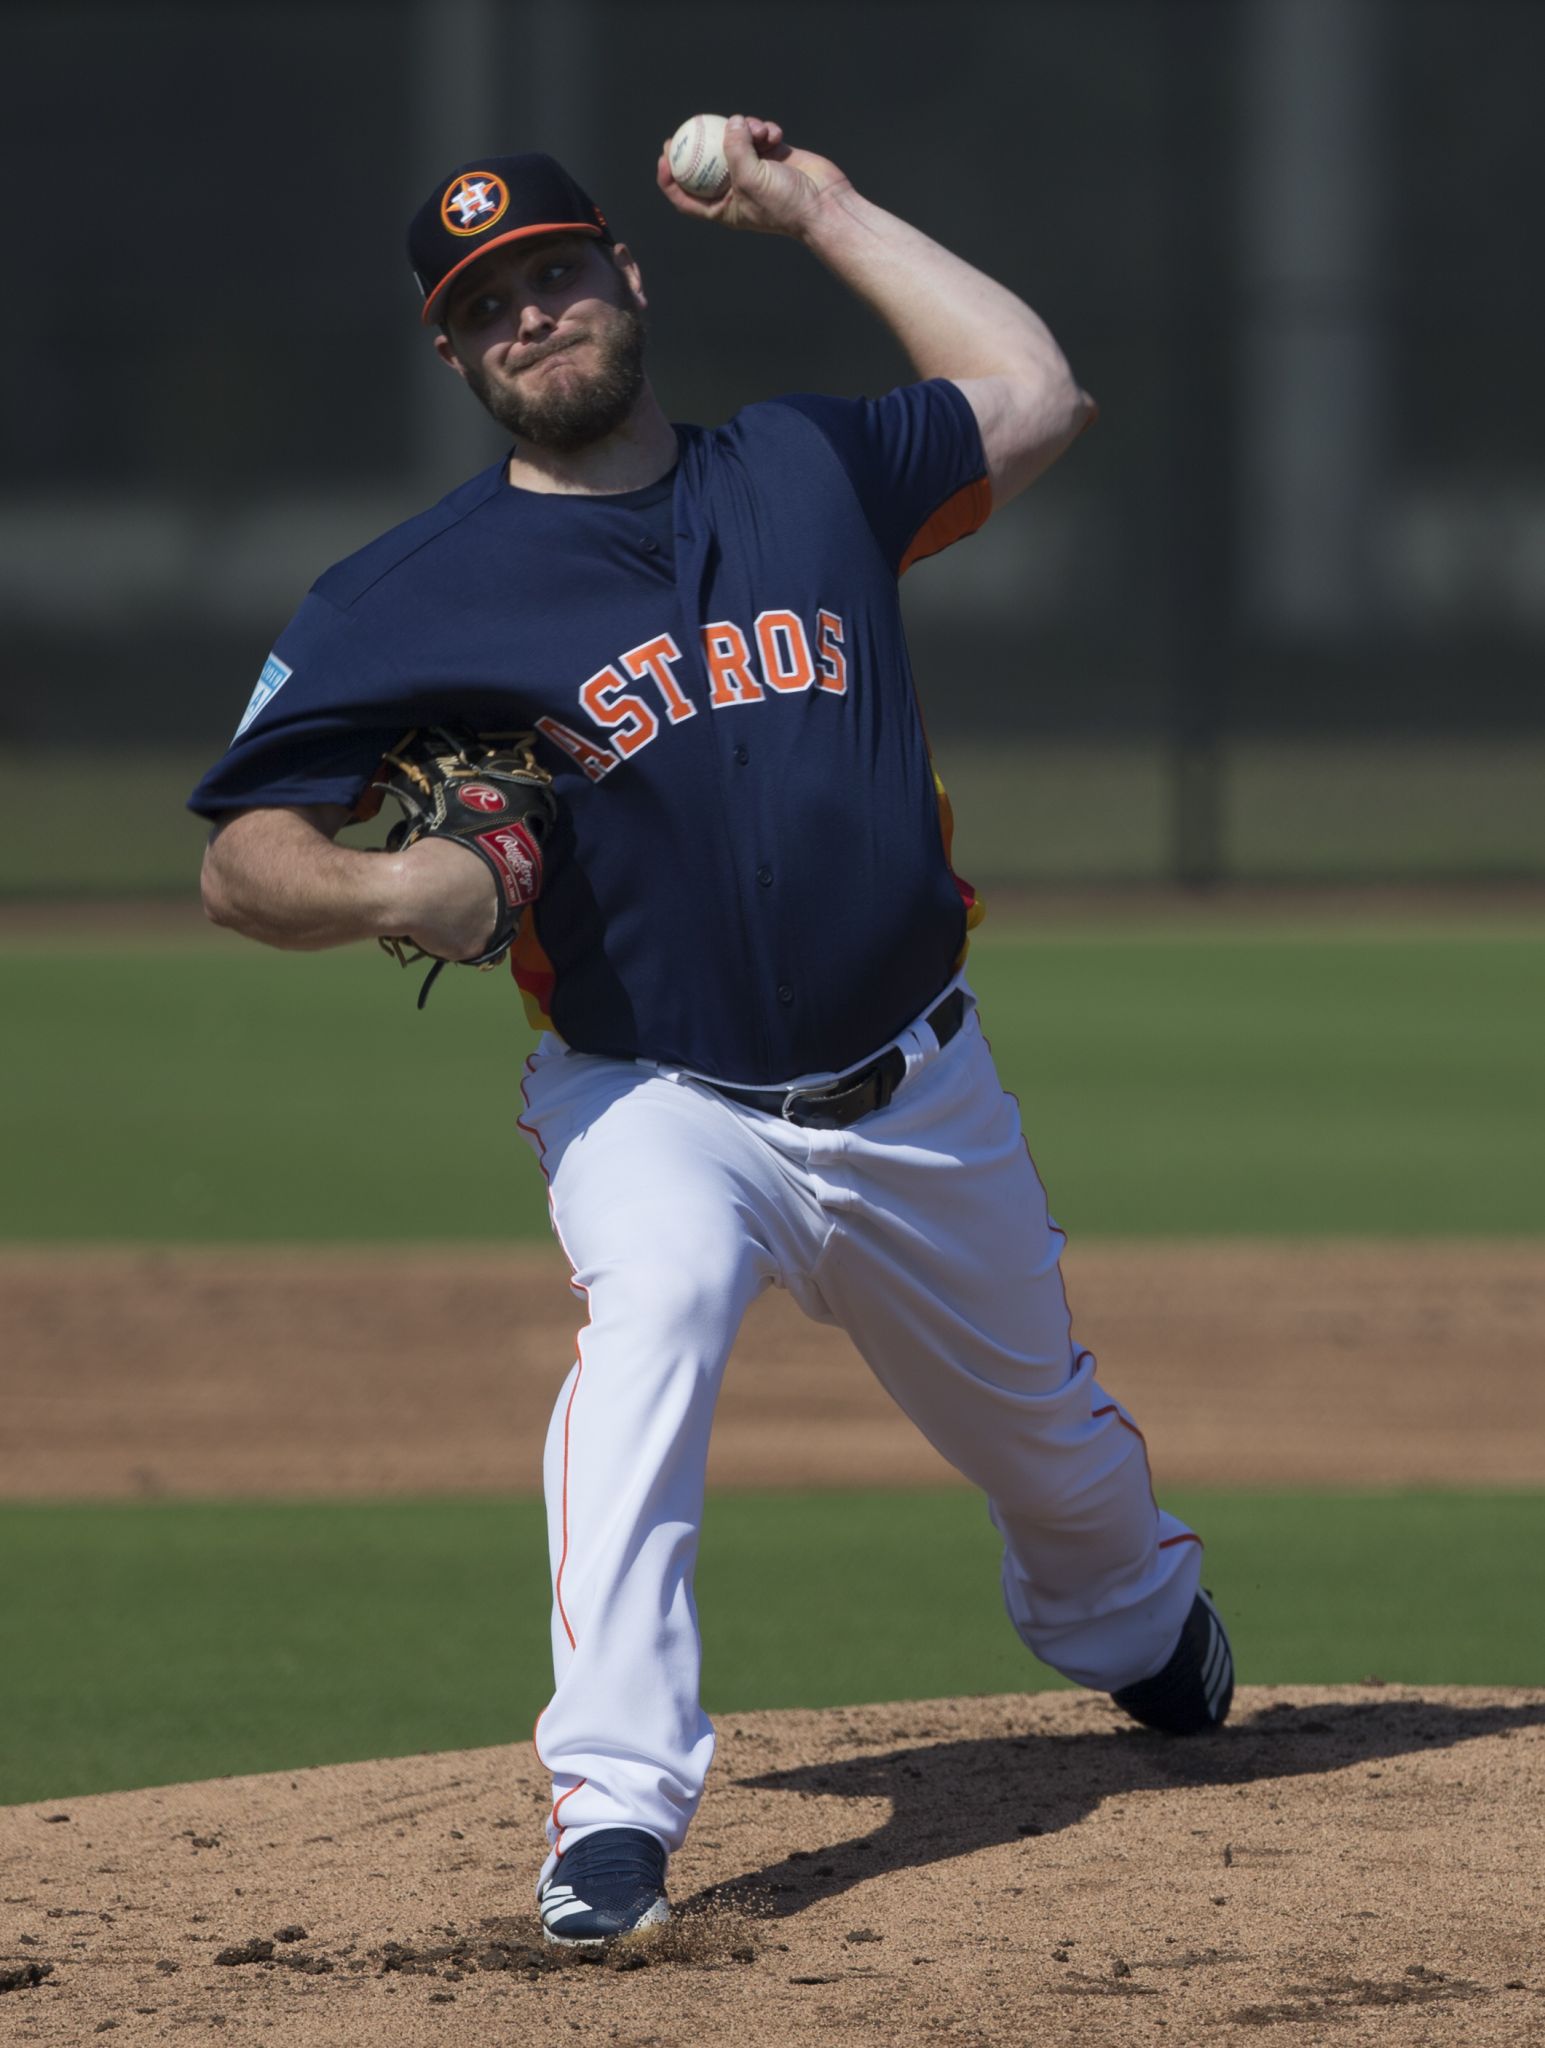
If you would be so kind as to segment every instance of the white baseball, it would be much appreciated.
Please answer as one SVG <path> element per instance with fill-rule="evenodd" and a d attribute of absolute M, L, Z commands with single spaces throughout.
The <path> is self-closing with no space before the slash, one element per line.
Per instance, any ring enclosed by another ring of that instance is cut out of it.
<path fill-rule="evenodd" d="M 709 202 L 719 199 L 729 187 L 730 175 L 724 151 L 725 117 L 700 112 L 679 125 L 668 148 L 668 162 L 676 183 L 693 196 Z"/>

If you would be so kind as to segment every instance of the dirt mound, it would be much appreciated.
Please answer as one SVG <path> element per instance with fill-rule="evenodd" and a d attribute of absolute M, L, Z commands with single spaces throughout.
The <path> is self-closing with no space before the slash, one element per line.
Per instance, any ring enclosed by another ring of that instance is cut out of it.
<path fill-rule="evenodd" d="M 8 1330 L 6 1425 L 0 1437 L 0 1499 L 538 1491 L 541 1447 L 553 1398 L 572 1360 L 578 1310 L 556 1249 L 377 1250 L 0 1250 L 0 1323 Z M 1545 1245 L 1521 1244 L 1094 1244 L 1073 1247 L 1065 1266 L 1080 1335 L 1146 1431 L 1161 1485 L 1542 1485 L 1545 1464 Z M 955 1477 L 881 1391 L 842 1334 L 806 1321 L 781 1294 L 754 1307 L 732 1360 L 716 1417 L 709 1478 L 716 1487 L 946 1484 Z"/>
<path fill-rule="evenodd" d="M 45 2044 L 265 2035 L 295 2048 L 605 2041 L 626 2048 L 755 2040 L 759 2048 L 913 2042 L 937 2033 L 963 2043 L 1179 2041 L 1296 2024 L 1292 2040 L 1525 2044 L 1545 2033 L 1545 1976 L 1539 1965 L 1540 1805 L 1545 1789 L 1545 1693 L 1363 1687 L 1247 1689 L 1222 1736 L 1179 1744 L 1130 1728 L 1102 1698 L 1063 1694 L 728 1717 L 702 1817 L 671 1871 L 674 1925 L 594 1965 L 544 1949 L 530 1901 L 546 1795 L 529 1749 L 484 1750 L 120 1794 L 0 1811 L 0 2021 L 11 2038 Z"/>

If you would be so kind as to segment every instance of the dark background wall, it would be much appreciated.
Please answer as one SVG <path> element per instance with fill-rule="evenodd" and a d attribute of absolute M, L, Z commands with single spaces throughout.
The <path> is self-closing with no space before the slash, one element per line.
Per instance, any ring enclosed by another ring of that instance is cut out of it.
<path fill-rule="evenodd" d="M 711 420 L 778 389 L 876 390 L 907 375 L 896 347 L 800 249 L 678 220 L 652 187 L 658 140 L 695 108 L 760 111 L 843 164 L 860 188 L 1008 281 L 1046 315 L 1102 409 L 1101 423 L 1053 478 L 907 587 L 914 652 L 937 741 L 1158 748 L 1186 813 L 1165 857 L 1196 875 L 1227 862 L 1221 818 L 1233 750 L 1264 744 L 1491 749 L 1518 803 L 1519 748 L 1545 759 L 1545 419 L 1537 89 L 1545 70 L 1545 7 L 1532 0 L 790 0 L 774 10 L 685 0 L 229 0 L 12 3 L 0 19 L 12 94 L 1 143 L 14 312 L 0 337 L 8 405 L 0 506 L 0 738 L 14 757 L 70 734 L 220 750 L 273 636 L 320 568 L 495 456 L 500 439 L 431 358 L 400 244 L 405 219 L 438 173 L 476 151 L 545 146 L 566 159 L 642 258 L 654 306 L 654 377 L 676 416 Z M 1531 866 L 1527 825 L 1504 865 Z M 1467 800 L 1488 807 L 1473 750 Z"/>

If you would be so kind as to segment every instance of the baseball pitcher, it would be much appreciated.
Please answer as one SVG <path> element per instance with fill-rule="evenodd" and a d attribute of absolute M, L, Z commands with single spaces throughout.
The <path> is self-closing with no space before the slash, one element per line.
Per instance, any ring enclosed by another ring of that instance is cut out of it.
<path fill-rule="evenodd" d="M 436 354 L 510 435 L 509 453 L 434 506 L 323 573 L 277 641 L 228 750 L 190 798 L 213 823 L 202 888 L 212 919 L 279 948 L 316 948 L 374 938 L 432 963 L 507 961 L 538 1035 L 515 1104 L 586 1316 L 545 1446 L 555 1686 L 536 1733 L 554 1790 L 537 1898 L 549 1940 L 594 1947 L 667 1918 L 666 1868 L 699 1804 L 715 1737 L 701 1706 L 693 1579 L 714 1400 L 747 1305 L 770 1285 L 846 1331 L 897 1404 L 990 1503 L 1009 1618 L 1030 1652 L 1157 1730 L 1183 1735 L 1222 1724 L 1233 1690 L 1229 1643 L 1199 1583 L 1200 1540 L 1155 1504 L 1142 1437 L 1073 1336 L 1058 1264 L 1063 1242 L 976 1016 L 965 951 L 981 907 L 951 866 L 950 817 L 923 733 L 902 630 L 897 579 L 1035 483 L 1094 414 L 1047 327 L 1017 296 L 861 195 L 832 160 L 789 145 L 776 122 L 735 116 L 723 134 L 728 183 L 709 198 L 679 185 L 662 150 L 656 182 L 676 211 L 715 228 L 792 236 L 866 303 L 906 350 L 916 381 L 865 401 L 801 394 L 752 405 L 710 429 L 667 419 L 645 375 L 645 277 L 635 254 L 565 169 L 541 153 L 480 157 L 439 180 L 409 227 L 408 249 Z M 385 851 L 355 849 L 340 835 L 389 795 L 404 812 Z"/>

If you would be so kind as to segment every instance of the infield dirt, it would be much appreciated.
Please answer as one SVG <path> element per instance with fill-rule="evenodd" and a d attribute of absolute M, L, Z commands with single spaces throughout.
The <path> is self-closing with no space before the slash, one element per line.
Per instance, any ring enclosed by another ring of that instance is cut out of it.
<path fill-rule="evenodd" d="M 0 1250 L 0 1321 L 9 1333 L 0 1499 L 262 1496 L 538 1491 L 546 1419 L 572 1359 L 580 1312 L 555 1249 L 462 1251 L 398 1247 L 382 1251 Z M 1081 1340 L 1097 1352 L 1103 1381 L 1138 1417 L 1162 1486 L 1545 1485 L 1545 1244 L 1075 1245 L 1064 1262 Z M 805 1320 L 780 1293 L 754 1306 L 729 1369 L 715 1427 L 709 1479 L 717 1487 L 941 1484 L 954 1476 L 876 1386 L 843 1335 Z"/>

